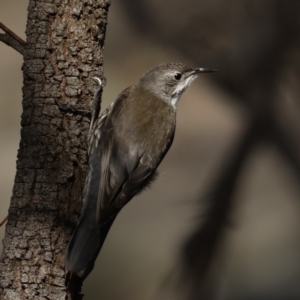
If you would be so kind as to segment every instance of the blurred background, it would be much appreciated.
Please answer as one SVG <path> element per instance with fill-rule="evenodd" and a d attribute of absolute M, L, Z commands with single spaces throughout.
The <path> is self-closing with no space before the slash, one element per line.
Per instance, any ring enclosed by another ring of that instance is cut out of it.
<path fill-rule="evenodd" d="M 126 300 L 179 299 L 184 300 L 209 299 L 232 300 L 292 300 L 300 299 L 300 152 L 299 143 L 300 123 L 299 119 L 300 61 L 299 47 L 300 23 L 300 0 L 252 0 L 178 0 L 174 1 L 144 0 L 112 1 L 108 22 L 104 67 L 108 83 L 104 90 L 104 108 L 126 87 L 135 83 L 144 72 L 158 63 L 178 61 L 201 67 L 211 67 L 219 70 L 219 74 L 202 74 L 180 100 L 178 110 L 177 129 L 173 146 L 159 168 L 160 176 L 151 189 L 135 198 L 124 208 L 114 224 L 97 261 L 96 267 L 84 284 L 85 299 Z M 16 157 L 20 136 L 20 127 L 22 75 L 22 56 L 0 42 L 0 180 L 1 202 L 0 219 L 6 217 L 14 179 Z M 24 39 L 28 1 L 0 0 L 0 21 Z M 5 230 L 2 226 L 0 233 L 1 240 Z"/>

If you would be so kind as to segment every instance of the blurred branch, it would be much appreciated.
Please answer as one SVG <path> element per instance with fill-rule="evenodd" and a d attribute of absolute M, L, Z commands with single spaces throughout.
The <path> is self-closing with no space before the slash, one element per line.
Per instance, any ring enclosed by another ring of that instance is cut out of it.
<path fill-rule="evenodd" d="M 253 120 L 238 145 L 231 158 L 214 185 L 212 192 L 212 196 L 209 200 L 210 206 L 203 222 L 201 222 L 196 230 L 187 241 L 183 250 L 184 269 L 183 276 L 183 280 L 191 283 L 191 299 L 199 299 L 199 295 L 206 294 L 205 281 L 205 277 L 210 266 L 225 227 L 228 222 L 228 217 L 232 207 L 233 195 L 234 189 L 237 183 L 243 165 L 247 157 L 258 140 L 259 132 L 258 134 L 259 126 L 257 120 Z"/>
<path fill-rule="evenodd" d="M 24 51 L 24 47 L 26 44 L 27 43 L 23 40 L 8 28 L 2 23 L 0 21 L 0 28 L 6 33 L 4 34 L 0 34 L 0 41 L 4 42 L 7 45 L 13 48 L 17 51 L 23 55 Z"/>
<path fill-rule="evenodd" d="M 292 53 L 299 53 L 299 40 L 300 24 L 299 20 L 300 1 L 290 1 L 288 6 L 285 2 L 278 0 L 271 1 L 231 0 L 226 7 L 222 1 L 213 1 L 206 0 L 200 1 L 192 0 L 174 2 L 171 7 L 168 3 L 154 4 L 150 0 L 140 1 L 134 0 L 121 2 L 130 16 L 130 19 L 143 34 L 148 33 L 156 40 L 181 53 L 199 65 L 204 61 L 208 65 L 214 66 L 221 71 L 214 77 L 222 87 L 237 97 L 239 106 L 243 104 L 247 114 L 253 116 L 250 126 L 232 155 L 226 167 L 213 185 L 213 194 L 209 202 L 210 206 L 204 219 L 187 241 L 183 250 L 184 273 L 181 281 L 191 283 L 190 299 L 210 299 L 203 291 L 209 287 L 205 286 L 211 278 L 209 278 L 212 262 L 233 205 L 233 194 L 243 165 L 247 157 L 253 148 L 259 142 L 271 142 L 280 149 L 281 153 L 295 170 L 300 179 L 300 145 L 292 128 L 288 128 L 288 117 L 281 124 L 276 117 L 282 112 L 276 110 L 276 100 L 278 100 L 278 86 L 283 83 L 284 71 L 292 67 L 297 69 L 298 60 L 293 58 Z M 299 82 L 299 74 L 292 80 Z M 184 7 L 184 18 L 177 18 L 183 14 Z M 296 92 L 294 99 L 298 99 Z M 168 10 L 168 14 L 163 13 Z"/>
<path fill-rule="evenodd" d="M 253 110 L 254 116 L 247 130 L 244 134 L 226 166 L 214 184 L 212 191 L 212 196 L 209 200 L 209 205 L 204 221 L 200 222 L 196 230 L 187 241 L 183 250 L 183 255 L 184 269 L 182 275 L 182 280 L 189 283 L 190 287 L 188 299 L 210 299 L 209 270 L 211 266 L 223 234 L 225 228 L 228 223 L 228 218 L 233 205 L 233 194 L 243 166 L 248 156 L 256 145 L 261 142 L 271 142 L 278 147 L 281 152 L 300 177 L 300 167 L 299 146 L 295 138 L 289 130 L 286 123 L 281 124 L 276 117 L 274 109 L 274 105 L 271 89 L 268 93 L 269 96 L 261 106 Z"/>
<path fill-rule="evenodd" d="M 285 157 L 292 168 L 296 171 L 299 180 L 300 178 L 300 164 L 299 149 L 298 144 L 295 137 L 292 136 L 287 127 L 286 124 L 280 124 L 279 122 L 275 122 L 277 123 L 274 123 L 274 131 L 277 134 L 273 135 L 273 140 L 275 144 L 284 157 Z"/>

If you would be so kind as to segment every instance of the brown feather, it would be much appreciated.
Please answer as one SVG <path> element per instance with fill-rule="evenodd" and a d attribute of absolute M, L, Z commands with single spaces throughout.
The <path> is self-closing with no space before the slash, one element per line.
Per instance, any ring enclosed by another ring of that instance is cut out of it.
<path fill-rule="evenodd" d="M 171 145 L 173 139 L 175 128 L 175 111 L 166 103 L 158 99 L 148 92 L 136 86 L 127 89 L 121 94 L 110 108 L 106 116 L 102 121 L 101 136 L 96 152 L 100 154 L 101 160 L 101 174 L 97 206 L 97 219 L 100 226 L 117 213 L 129 200 L 146 187 L 148 183 L 165 154 Z M 164 118 L 167 114 L 168 118 Z M 145 137 L 153 137 L 145 139 Z"/>

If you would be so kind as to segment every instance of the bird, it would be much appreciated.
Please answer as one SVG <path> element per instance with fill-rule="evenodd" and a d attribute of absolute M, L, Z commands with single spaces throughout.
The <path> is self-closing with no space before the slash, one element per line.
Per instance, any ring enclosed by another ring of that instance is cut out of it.
<path fill-rule="evenodd" d="M 154 181 L 157 175 L 157 169 L 173 142 L 176 124 L 176 114 L 178 101 L 183 93 L 200 73 L 217 72 L 213 68 L 195 68 L 182 63 L 165 63 L 156 66 L 145 73 L 135 85 L 129 87 L 122 91 L 114 102 L 101 114 L 99 101 L 94 101 L 93 110 L 88 141 L 88 169 L 83 196 L 83 205 L 79 222 L 72 236 L 68 246 L 65 262 L 68 271 L 83 280 L 90 274 L 112 224 L 120 211 L 131 199 L 142 191 Z M 98 78 L 99 88 L 96 95 L 101 94 L 103 85 Z"/>

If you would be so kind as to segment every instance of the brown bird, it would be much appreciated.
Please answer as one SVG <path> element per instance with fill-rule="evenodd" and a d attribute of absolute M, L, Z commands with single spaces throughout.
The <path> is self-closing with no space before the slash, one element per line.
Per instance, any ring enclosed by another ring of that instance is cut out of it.
<path fill-rule="evenodd" d="M 169 63 L 159 65 L 145 73 L 140 79 L 137 84 L 124 90 L 112 104 L 97 118 L 100 110 L 99 104 L 94 105 L 89 138 L 89 169 L 86 181 L 81 218 L 69 244 L 66 259 L 66 265 L 69 271 L 84 279 L 91 271 L 108 232 L 113 222 L 120 211 L 131 199 L 145 188 L 155 179 L 157 168 L 172 144 L 175 132 L 177 103 L 182 94 L 200 73 L 215 72 L 216 70 L 204 68 L 194 68 L 181 63 Z M 101 83 L 98 93 L 102 88 Z"/>

